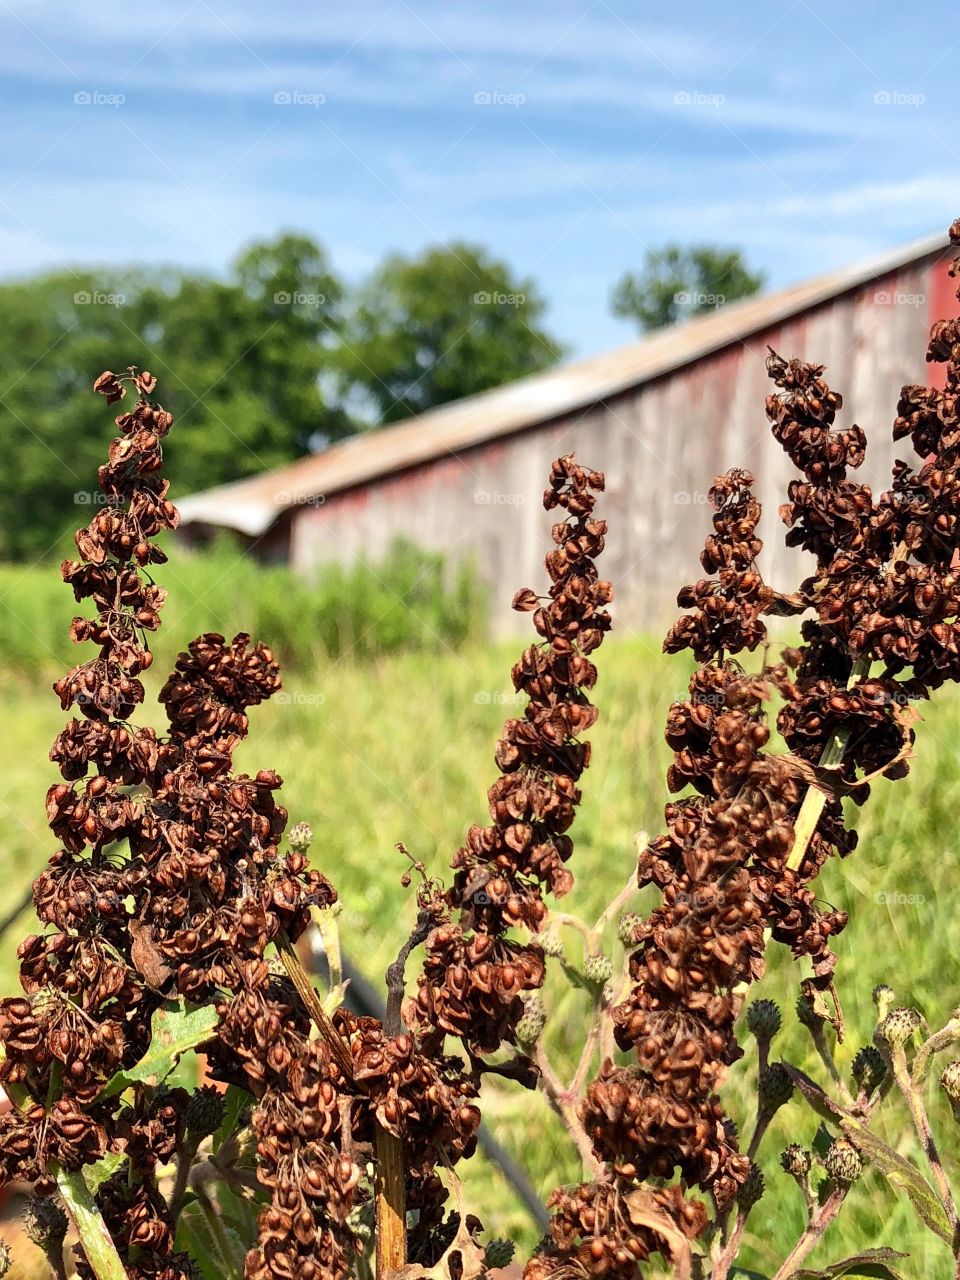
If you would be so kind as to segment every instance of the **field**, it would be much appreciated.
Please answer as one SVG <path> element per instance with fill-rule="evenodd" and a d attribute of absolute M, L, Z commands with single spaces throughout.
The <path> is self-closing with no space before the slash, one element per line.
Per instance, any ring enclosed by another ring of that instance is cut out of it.
<path fill-rule="evenodd" d="M 495 776 L 491 755 L 499 724 L 515 711 L 509 677 L 514 648 L 471 645 L 454 653 L 400 655 L 361 664 L 348 659 L 291 677 L 279 699 L 252 712 L 253 731 L 239 758 L 243 768 L 274 767 L 282 773 L 291 821 L 308 820 L 317 833 L 312 856 L 339 889 L 344 906 L 341 926 L 345 949 L 368 976 L 378 982 L 412 923 L 416 904 L 400 883 L 405 864 L 393 846 L 401 840 L 439 876 L 469 823 L 484 819 L 486 788 Z M 946 691 L 924 710 L 912 772 L 903 783 L 879 783 L 860 818 L 861 846 L 845 863 L 830 866 L 821 882 L 821 897 L 850 911 L 851 923 L 839 942 L 839 982 L 849 1034 L 838 1055 L 845 1068 L 872 1030 L 871 988 L 883 980 L 932 1018 L 944 1018 L 960 1000 L 955 914 L 957 897 L 956 816 L 960 808 L 960 699 Z M 663 657 L 655 640 L 613 641 L 601 652 L 593 765 L 585 776 L 573 868 L 579 880 L 568 908 L 592 918 L 631 875 L 637 832 L 658 830 L 665 796 L 663 774 L 669 755 L 661 734 L 667 706 L 685 690 L 686 662 Z M 7 674 L 3 684 L 4 718 L 0 757 L 3 869 L 0 910 L 8 909 L 54 847 L 44 825 L 43 796 L 56 774 L 45 754 L 64 717 L 47 684 Z M 912 1251 L 909 1274 L 947 1275 L 948 1252 L 914 1223 L 904 1200 L 895 1200 L 878 1173 L 868 1169 L 814 1262 L 835 1259 L 866 1245 L 887 1244 Z M 577 1177 L 576 1163 L 543 1100 L 506 1085 L 489 1095 L 485 1120 L 504 1145 L 524 1164 L 541 1192 Z M 751 1218 L 752 1247 L 743 1264 L 774 1270 L 800 1229 L 800 1194 L 778 1167 L 777 1154 L 787 1141 L 811 1142 L 817 1121 L 795 1102 L 782 1111 L 764 1147 L 767 1193 Z M 494 1168 L 478 1158 L 468 1176 L 469 1194 L 492 1234 L 511 1234 L 529 1248 L 537 1232 Z M 800 970 L 778 951 L 763 988 L 785 1008 L 786 1029 L 773 1048 L 822 1075 L 791 1012 Z M 567 1069 L 581 1008 L 579 993 L 567 991 L 549 1028 L 550 1045 Z M 733 1072 L 730 1107 L 749 1131 L 755 1054 L 745 1033 L 746 1058 Z M 15 943 L 34 926 L 28 912 L 0 940 L 0 970 L 5 991 L 15 984 Z M 887 1139 L 910 1153 L 904 1115 L 889 1105 Z M 948 1109 L 937 1100 L 933 1109 L 950 1155 L 957 1158 Z"/>

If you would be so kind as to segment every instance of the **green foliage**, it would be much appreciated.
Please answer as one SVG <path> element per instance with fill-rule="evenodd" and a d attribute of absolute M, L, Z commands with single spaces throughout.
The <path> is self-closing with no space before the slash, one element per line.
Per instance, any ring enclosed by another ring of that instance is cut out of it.
<path fill-rule="evenodd" d="M 617 283 L 611 298 L 611 309 L 616 316 L 635 320 L 642 332 L 658 329 L 756 293 L 764 283 L 764 274 L 749 269 L 739 251 L 706 245 L 684 247 L 669 243 L 660 249 L 647 251 L 643 270 L 639 273 L 626 272 Z"/>
<path fill-rule="evenodd" d="M 359 388 L 375 409 L 378 422 L 392 422 L 553 366 L 563 351 L 540 325 L 545 306 L 531 279 L 512 277 L 508 266 L 476 246 L 457 242 L 445 247 L 430 247 L 418 257 L 390 256 L 366 284 L 346 320 L 344 342 L 340 354 L 341 384 L 346 392 Z"/>
<path fill-rule="evenodd" d="M 57 550 L 74 527 L 89 514 L 90 491 L 110 433 L 102 402 L 89 391 L 94 378 L 107 366 L 137 364 L 160 377 L 160 399 L 177 416 L 177 429 L 165 451 L 174 490 L 182 494 L 280 465 L 302 454 L 313 440 L 341 435 L 349 428 L 343 412 L 326 403 L 319 387 L 338 325 L 342 291 L 319 246 L 301 236 L 283 235 L 273 242 L 253 245 L 236 261 L 226 281 L 182 273 L 118 269 L 57 273 L 0 287 L 0 443 L 5 463 L 0 471 L 0 559 L 39 557 Z"/>
<path fill-rule="evenodd" d="M 286 670 L 310 670 L 320 659 L 347 656 L 360 660 L 422 647 L 435 650 L 453 648 L 482 633 L 485 593 L 469 563 L 448 566 L 443 556 L 399 541 L 382 561 L 372 564 L 360 562 L 347 569 L 334 564 L 319 571 L 313 581 L 306 581 L 286 566 L 264 566 L 240 550 L 226 535 L 205 552 L 192 552 L 173 546 L 169 563 L 154 570 L 156 580 L 170 592 L 156 644 L 156 671 L 167 671 L 180 650 L 197 634 L 216 629 L 229 637 L 243 630 L 258 638 L 267 638 Z M 68 637 L 69 622 L 79 608 L 53 566 L 0 566 L 0 662 L 6 670 L 29 676 L 68 667 L 79 659 Z"/>
<path fill-rule="evenodd" d="M 116 1073 L 107 1083 L 100 1095 L 106 1099 L 138 1083 L 155 1087 L 163 1083 L 175 1069 L 182 1055 L 211 1039 L 218 1025 L 218 1016 L 214 1004 L 191 1006 L 181 997 L 163 1003 L 153 1014 L 151 1022 L 151 1038 L 148 1051 L 133 1067 Z"/>

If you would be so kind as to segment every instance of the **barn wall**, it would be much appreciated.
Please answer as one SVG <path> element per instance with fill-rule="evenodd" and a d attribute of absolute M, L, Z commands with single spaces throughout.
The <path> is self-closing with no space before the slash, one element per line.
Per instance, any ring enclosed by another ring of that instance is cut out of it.
<path fill-rule="evenodd" d="M 889 434 L 902 384 L 926 380 L 924 354 L 932 307 L 945 304 L 944 265 L 928 261 L 913 265 L 683 369 L 575 415 L 330 497 L 321 505 L 301 507 L 293 516 L 290 557 L 306 573 L 327 561 L 379 560 L 398 536 L 457 557 L 471 555 L 494 590 L 493 628 L 500 633 L 526 625 L 508 610 L 513 590 L 523 585 L 541 586 L 549 522 L 539 503 L 550 461 L 562 452 L 575 451 L 582 461 L 607 473 L 607 489 L 601 508 L 611 528 L 601 567 L 617 588 L 617 615 L 622 629 L 660 629 L 673 612 L 677 588 L 699 575 L 698 555 L 710 524 L 705 492 L 715 474 L 734 465 L 752 469 L 764 507 L 762 571 L 773 584 L 791 590 L 802 571 L 801 553 L 785 549 L 776 510 L 795 471 L 769 433 L 762 407 L 770 386 L 764 366 L 768 343 L 785 356 L 796 355 L 826 364 L 828 381 L 846 398 L 839 425 L 860 421 L 870 442 L 862 478 L 879 490 L 886 486 L 894 453 Z"/>

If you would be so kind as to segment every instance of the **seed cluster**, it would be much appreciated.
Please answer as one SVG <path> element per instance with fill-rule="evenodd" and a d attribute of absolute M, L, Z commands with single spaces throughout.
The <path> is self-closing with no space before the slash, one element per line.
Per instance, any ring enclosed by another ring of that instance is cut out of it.
<path fill-rule="evenodd" d="M 304 1246 L 303 1216 L 294 1254 L 304 1276 L 318 1275 L 328 1261 L 329 1203 L 358 1180 L 354 1169 L 348 1177 L 323 1143 L 330 1133 L 325 1118 L 337 1073 L 309 1040 L 309 1023 L 290 983 L 273 975 L 263 953 L 282 928 L 295 939 L 309 923 L 309 907 L 333 902 L 333 890 L 300 852 L 278 850 L 287 814 L 274 798 L 282 780 L 268 769 L 251 776 L 232 773 L 232 752 L 248 730 L 247 708 L 271 696 L 281 684 L 270 650 L 239 634 L 231 643 L 215 633 L 201 636 L 181 655 L 160 694 L 170 725 L 166 737 L 128 720 L 145 695 L 138 676 L 152 664 L 147 636 L 157 629 L 164 592 L 147 577 L 147 567 L 166 559 L 152 538 L 179 522 L 162 477 L 161 441 L 172 425 L 172 416 L 149 400 L 156 383 L 151 374 L 101 375 L 94 387 L 112 404 L 133 388 L 137 403 L 116 419 L 119 432 L 98 475 L 105 505 L 76 537 L 80 560 L 64 562 L 62 573 L 78 601 L 92 598 L 97 616 L 73 621 L 72 639 L 96 643 L 98 656 L 75 667 L 54 686 L 64 708 L 77 712 L 58 736 L 50 754 L 64 778 L 46 796 L 49 825 L 61 844 L 33 888 L 37 913 L 53 931 L 26 939 L 19 949 L 24 996 L 0 1002 L 0 1035 L 5 1055 L 0 1077 L 41 1101 L 0 1118 L 1 1179 L 24 1178 L 42 1194 L 52 1190 L 49 1162 L 73 1171 L 111 1151 L 126 1154 L 127 1162 L 97 1197 L 132 1278 L 191 1275 L 189 1259 L 173 1251 L 173 1223 L 153 1173 L 179 1149 L 189 1099 L 182 1090 L 137 1089 L 132 1103 L 100 1096 L 111 1075 L 138 1062 L 149 1046 L 152 1013 L 173 996 L 217 1004 L 221 1025 L 207 1058 L 214 1077 L 243 1082 L 262 1102 L 256 1121 L 259 1134 L 285 1104 L 293 1118 L 283 1131 L 281 1156 L 294 1149 L 298 1207 L 310 1188 L 322 1222 Z M 287 1212 L 295 1190 L 276 1150 L 263 1142 L 259 1175 L 275 1192 L 274 1214 Z M 276 1223 L 263 1223 L 261 1255 L 270 1258 Z M 261 1274 L 292 1274 L 268 1263 Z"/>
<path fill-rule="evenodd" d="M 637 1263 L 665 1245 L 624 1211 L 636 1179 L 679 1179 L 676 1202 L 660 1206 L 680 1229 L 695 1235 L 707 1221 L 704 1207 L 688 1191 L 708 1191 L 720 1211 L 754 1200 L 762 1187 L 756 1167 L 737 1150 L 735 1128 L 725 1117 L 717 1092 L 729 1065 L 741 1055 L 733 1030 L 745 987 L 764 973 L 765 931 L 814 964 L 807 993 L 830 986 L 836 961 L 828 942 L 845 926 L 845 913 L 818 907 L 812 884 L 827 857 L 852 851 L 857 835 L 846 829 L 839 797 L 866 798 L 865 776 L 902 777 L 912 739 L 908 702 L 960 674 L 960 577 L 954 563 L 960 536 L 960 321 L 934 325 L 927 359 L 947 364 L 944 389 L 904 387 L 893 437 L 910 436 L 924 463 L 916 470 L 898 461 L 891 490 L 875 500 L 869 488 L 847 478 L 863 462 L 866 440 L 861 428 L 834 429 L 841 398 L 824 382 L 822 366 L 770 356 L 767 369 L 777 389 L 766 402 L 773 435 L 801 472 L 781 510 L 789 544 L 813 553 L 816 568 L 793 596 L 767 588 L 756 569 L 758 510 L 749 473 L 736 469 L 717 479 L 710 492 L 714 529 L 700 558 L 708 577 L 682 590 L 677 602 L 687 610 L 665 638 L 668 653 L 690 648 L 699 663 L 686 698 L 670 709 L 666 736 L 674 754 L 667 785 L 683 795 L 666 806 L 666 829 L 639 856 L 638 883 L 658 885 L 663 900 L 647 919 L 630 924 L 632 991 L 615 1010 L 618 1045 L 636 1052 L 635 1067 L 604 1063 L 581 1108 L 581 1118 L 604 1168 L 599 1182 L 556 1193 L 551 1241 L 527 1266 L 530 1280 L 575 1270 L 597 1275 L 635 1276 Z M 735 657 L 764 643 L 769 614 L 804 615 L 801 646 L 750 676 Z M 800 860 L 791 858 L 802 801 L 811 783 L 827 793 Z M 782 702 L 777 724 L 790 752 L 770 755 L 764 705 L 775 688 Z M 840 743 L 842 760 L 824 769 L 825 749 Z M 950 237 L 960 247 L 960 219 Z"/>
<path fill-rule="evenodd" d="M 566 864 L 574 847 L 568 832 L 580 800 L 579 779 L 590 760 L 590 745 L 580 737 L 595 723 L 597 712 L 587 696 L 596 683 L 597 669 L 588 657 L 601 643 L 612 622 L 605 606 L 612 600 L 612 587 L 598 577 L 595 560 L 603 548 L 607 522 L 593 518 L 597 492 L 603 491 L 603 476 L 580 467 L 570 455 L 554 462 L 543 502 L 548 511 L 560 508 L 567 516 L 551 528 L 554 547 L 544 561 L 552 583 L 546 601 L 527 588 L 514 596 L 514 609 L 531 612 L 542 642 L 527 648 L 511 672 L 515 690 L 528 698 L 523 718 L 507 720 L 495 753 L 500 776 L 487 793 L 492 825 L 472 827 L 452 863 L 456 875 L 447 900 L 460 917 L 443 923 L 427 938 L 427 955 L 413 1017 L 428 1048 L 436 1049 L 448 1034 L 462 1039 L 472 1052 L 487 1053 L 515 1040 L 516 1028 L 524 1014 L 523 993 L 539 989 L 544 979 L 544 952 L 538 944 L 522 944 L 507 935 L 511 927 L 524 926 L 535 935 L 547 917 L 543 888 L 559 898 L 572 887 L 573 878 Z"/>

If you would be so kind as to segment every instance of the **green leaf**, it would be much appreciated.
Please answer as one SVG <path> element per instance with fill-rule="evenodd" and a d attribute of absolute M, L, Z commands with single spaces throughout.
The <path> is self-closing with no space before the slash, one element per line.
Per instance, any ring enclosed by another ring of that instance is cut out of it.
<path fill-rule="evenodd" d="M 252 1095 L 243 1088 L 230 1084 L 223 1097 L 224 1107 L 224 1118 L 219 1128 L 213 1136 L 212 1145 L 215 1154 L 219 1152 L 223 1144 L 231 1138 L 236 1131 L 239 1122 L 245 1111 L 253 1105 L 254 1100 Z"/>
<path fill-rule="evenodd" d="M 108 1153 L 95 1163 L 84 1168 L 83 1172 L 85 1181 L 92 1195 L 96 1195 L 105 1182 L 107 1182 L 126 1160 L 126 1155 L 122 1153 Z"/>
<path fill-rule="evenodd" d="M 745 1280 L 769 1280 L 769 1277 L 755 1271 L 746 1269 L 738 1266 L 734 1266 L 731 1272 L 731 1277 L 741 1277 Z"/>
<path fill-rule="evenodd" d="M 814 1111 L 824 1120 L 835 1123 L 847 1114 L 846 1110 L 833 1101 L 812 1079 L 799 1069 L 786 1062 L 783 1066 L 791 1080 Z"/>
<path fill-rule="evenodd" d="M 182 1054 L 210 1039 L 218 1021 L 216 1010 L 212 1005 L 190 1006 L 182 997 L 175 1001 L 167 1001 L 155 1011 L 152 1020 L 151 1043 L 147 1052 L 136 1065 L 113 1076 L 102 1092 L 101 1097 L 108 1098 L 137 1083 L 157 1086 L 173 1071 Z"/>
<path fill-rule="evenodd" d="M 851 1119 L 842 1121 L 842 1129 L 868 1159 L 872 1161 L 892 1186 L 904 1193 L 925 1225 L 948 1244 L 952 1244 L 952 1230 L 944 1209 L 932 1188 L 916 1167 L 878 1138 L 862 1123 Z"/>
<path fill-rule="evenodd" d="M 877 1248 L 868 1250 L 822 1269 L 814 1270 L 803 1269 L 792 1273 L 789 1280 L 837 1280 L 841 1277 L 853 1276 L 874 1278 L 874 1280 L 904 1280 L 903 1271 L 888 1264 L 910 1256 L 904 1253 L 887 1248 Z"/>

